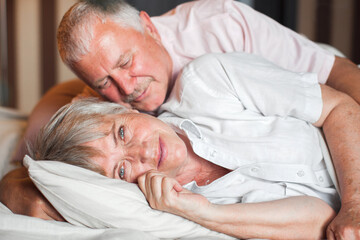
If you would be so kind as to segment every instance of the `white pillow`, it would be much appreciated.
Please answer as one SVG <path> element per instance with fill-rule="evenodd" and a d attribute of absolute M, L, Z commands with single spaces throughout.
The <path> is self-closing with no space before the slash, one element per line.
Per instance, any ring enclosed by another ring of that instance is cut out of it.
<path fill-rule="evenodd" d="M 8 172 L 18 166 L 14 163 L 11 163 L 11 160 L 14 154 L 14 152 L 24 132 L 27 123 L 27 119 L 26 115 L 19 112 L 15 110 L 3 107 L 0 107 L 0 153 L 1 151 L 0 158 L 0 179 Z"/>
<path fill-rule="evenodd" d="M 30 177 L 37 187 L 66 220 L 71 223 L 78 226 L 86 226 L 92 228 L 123 228 L 134 229 L 149 233 L 160 238 L 201 237 L 207 236 L 228 239 L 231 237 L 207 229 L 191 221 L 175 215 L 151 209 L 142 193 L 137 185 L 120 180 L 108 178 L 92 171 L 64 163 L 53 161 L 34 161 L 29 156 L 25 156 L 24 161 L 25 166 L 28 168 Z"/>

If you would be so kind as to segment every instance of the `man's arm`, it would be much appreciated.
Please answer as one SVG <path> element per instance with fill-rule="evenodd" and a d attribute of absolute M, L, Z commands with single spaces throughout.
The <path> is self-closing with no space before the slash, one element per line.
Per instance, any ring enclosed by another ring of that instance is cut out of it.
<path fill-rule="evenodd" d="M 36 188 L 29 177 L 26 169 L 23 167 L 14 170 L 6 175 L 0 182 L 0 201 L 15 213 L 47 219 L 64 220 Z M 68 103 L 79 93 L 81 93 L 85 85 L 79 80 L 74 80 L 60 84 L 48 91 L 36 106 L 30 115 L 27 128 L 25 134 L 25 138 L 31 141 L 36 135 L 41 127 L 45 125 L 56 111 L 62 106 Z M 21 161 L 26 153 L 26 148 L 24 138 L 22 141 L 14 159 L 16 161 Z"/>
<path fill-rule="evenodd" d="M 360 106 L 351 98 L 345 94 L 326 86 L 322 86 L 322 96 L 324 105 L 322 115 L 319 121 L 314 125 L 322 126 L 325 136 L 332 158 L 336 171 L 340 188 L 341 200 L 342 205 L 339 213 L 329 226 L 327 232 L 328 238 L 333 240 L 336 236 L 340 236 L 344 239 L 349 239 L 360 238 L 360 147 Z"/>
<path fill-rule="evenodd" d="M 13 213 L 41 218 L 46 220 L 50 220 L 65 221 L 65 220 L 52 206 L 47 200 L 39 191 L 35 186 L 31 180 L 28 175 L 27 169 L 25 167 L 21 167 L 10 172 L 0 181 L 0 201 L 10 209 Z"/>
<path fill-rule="evenodd" d="M 333 88 L 345 93 L 354 98 L 357 103 L 360 104 L 360 69 L 353 63 L 349 59 L 339 57 L 335 57 L 335 62 L 329 77 L 326 83 L 329 86 L 333 87 Z"/>

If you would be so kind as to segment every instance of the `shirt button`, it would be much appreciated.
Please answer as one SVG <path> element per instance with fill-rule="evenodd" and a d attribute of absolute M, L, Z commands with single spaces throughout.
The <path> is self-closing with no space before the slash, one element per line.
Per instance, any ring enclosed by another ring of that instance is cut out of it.
<path fill-rule="evenodd" d="M 305 174 L 306 173 L 302 170 L 301 170 L 297 172 L 297 174 L 299 177 L 303 177 Z"/>
<path fill-rule="evenodd" d="M 253 172 L 256 173 L 260 170 L 258 169 L 260 168 L 255 167 L 251 168 L 252 173 Z"/>
<path fill-rule="evenodd" d="M 319 180 L 320 182 L 324 182 L 324 178 L 321 176 L 320 175 Z"/>

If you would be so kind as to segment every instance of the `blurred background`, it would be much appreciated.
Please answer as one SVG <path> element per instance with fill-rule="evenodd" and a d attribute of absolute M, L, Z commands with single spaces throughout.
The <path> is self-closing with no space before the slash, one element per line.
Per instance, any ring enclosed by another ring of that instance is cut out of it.
<path fill-rule="evenodd" d="M 63 65 L 58 55 L 56 47 L 56 29 L 64 13 L 77 0 L 0 0 L 0 105 L 17 109 L 25 113 L 29 113 L 43 94 L 55 84 L 75 78 L 74 74 Z M 338 49 L 356 63 L 360 64 L 360 50 L 359 46 L 360 40 L 360 0 L 243 0 L 243 2 L 283 24 L 315 41 L 330 44 Z M 181 3 L 186 2 L 182 0 L 128 0 L 129 3 L 141 10 L 147 11 L 151 16 L 159 15 Z"/>

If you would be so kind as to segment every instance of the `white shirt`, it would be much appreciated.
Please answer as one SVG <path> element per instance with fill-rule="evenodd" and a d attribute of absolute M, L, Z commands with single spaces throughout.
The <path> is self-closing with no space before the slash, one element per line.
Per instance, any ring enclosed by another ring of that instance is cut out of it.
<path fill-rule="evenodd" d="M 180 5 L 173 10 L 161 16 L 151 18 L 159 33 L 163 44 L 169 53 L 173 61 L 173 79 L 175 79 L 180 70 L 190 61 L 206 53 L 244 52 L 257 54 L 286 69 L 298 72 L 313 72 L 318 74 L 318 79 L 320 83 L 326 83 L 334 62 L 334 56 L 307 39 L 291 30 L 285 27 L 268 17 L 239 2 L 231 0 L 202 0 L 189 2 Z"/>
<path fill-rule="evenodd" d="M 196 154 L 209 161 L 234 171 L 206 186 L 200 187 L 194 182 L 185 185 L 188 189 L 204 195 L 214 202 L 222 203 L 263 201 L 304 194 L 321 198 L 337 209 L 339 198 L 327 167 L 333 172 L 332 164 L 323 160 L 328 153 L 319 130 L 311 124 L 319 119 L 322 109 L 321 90 L 315 73 L 296 73 L 285 70 L 256 55 L 241 53 L 231 53 L 229 54 L 212 54 L 201 57 L 188 64 L 179 76 L 168 100 L 161 108 L 159 118 L 170 125 L 177 131 L 187 135 Z"/>

